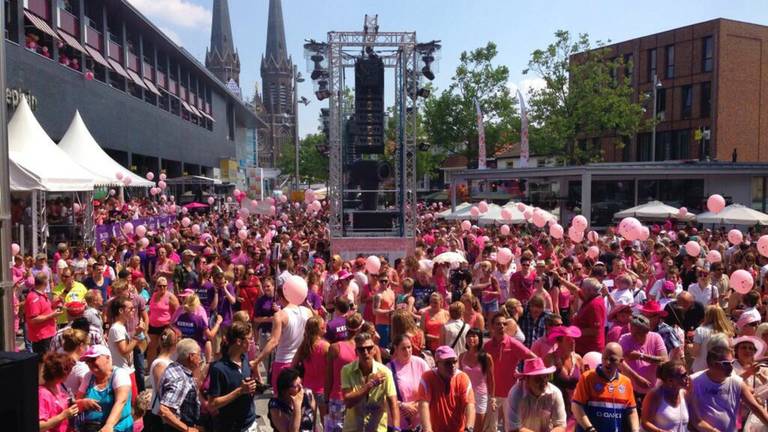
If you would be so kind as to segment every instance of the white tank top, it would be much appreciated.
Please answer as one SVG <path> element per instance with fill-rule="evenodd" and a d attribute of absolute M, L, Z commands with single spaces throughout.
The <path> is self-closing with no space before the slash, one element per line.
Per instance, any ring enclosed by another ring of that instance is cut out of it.
<path fill-rule="evenodd" d="M 289 306 L 281 310 L 287 315 L 287 323 L 283 326 L 280 339 L 275 351 L 275 362 L 286 363 L 292 362 L 294 356 L 303 339 L 306 321 L 312 316 L 312 312 L 308 308 L 301 306 Z"/>
<path fill-rule="evenodd" d="M 653 425 L 665 431 L 678 432 L 686 432 L 688 429 L 689 415 L 685 399 L 681 394 L 679 406 L 675 407 L 670 405 L 663 396 L 660 397 L 659 404 L 654 418 Z"/>

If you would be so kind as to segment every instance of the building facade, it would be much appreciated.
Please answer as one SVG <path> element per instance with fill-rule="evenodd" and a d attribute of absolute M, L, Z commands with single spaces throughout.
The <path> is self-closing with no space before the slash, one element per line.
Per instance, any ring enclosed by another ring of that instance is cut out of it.
<path fill-rule="evenodd" d="M 7 96 L 17 93 L 30 94 L 36 102 L 35 115 L 51 138 L 58 142 L 78 109 L 95 139 L 117 161 L 137 173 L 165 171 L 170 178 L 187 174 L 213 176 L 215 169 L 237 161 L 236 142 L 247 142 L 247 131 L 263 125 L 254 113 L 219 80 L 188 52 L 174 43 L 126 1 L 86 0 L 6 0 Z M 7 102 L 12 106 L 13 98 L 7 97 Z"/>
<path fill-rule="evenodd" d="M 600 145 L 606 161 L 615 162 L 651 161 L 654 152 L 656 161 L 692 159 L 747 162 L 763 162 L 768 161 L 768 48 L 768 26 L 723 19 L 716 19 L 610 45 L 611 57 L 621 57 L 628 66 L 617 74 L 630 77 L 636 100 L 647 97 L 646 113 L 652 116 L 654 75 L 657 79 L 656 108 L 659 121 L 656 127 L 655 153 L 652 149 L 652 131 L 643 131 L 622 146 L 616 144 L 615 138 L 607 137 L 582 140 L 581 145 Z"/>

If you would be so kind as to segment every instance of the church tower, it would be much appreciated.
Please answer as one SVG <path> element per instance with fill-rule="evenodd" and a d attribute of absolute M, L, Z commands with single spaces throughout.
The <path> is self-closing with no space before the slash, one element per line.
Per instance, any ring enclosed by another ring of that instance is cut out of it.
<path fill-rule="evenodd" d="M 228 0 L 213 0 L 212 26 L 210 46 L 206 52 L 205 63 L 206 68 L 212 72 L 217 78 L 226 84 L 233 82 L 239 87 L 240 62 L 238 54 L 234 46 L 229 13 Z"/>

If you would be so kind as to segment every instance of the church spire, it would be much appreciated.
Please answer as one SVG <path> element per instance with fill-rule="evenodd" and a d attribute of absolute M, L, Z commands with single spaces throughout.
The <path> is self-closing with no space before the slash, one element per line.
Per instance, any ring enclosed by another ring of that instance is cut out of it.
<path fill-rule="evenodd" d="M 235 48 L 232 34 L 228 4 L 228 0 L 213 0 L 212 26 L 210 46 L 206 53 L 205 63 L 207 68 L 218 78 L 225 83 L 232 81 L 239 84 L 240 63 L 238 54 Z"/>
<path fill-rule="evenodd" d="M 283 17 L 282 11 L 281 0 L 269 0 L 268 24 L 267 29 L 267 42 L 265 54 L 266 58 L 273 61 L 278 64 L 288 59 L 287 55 Z"/>

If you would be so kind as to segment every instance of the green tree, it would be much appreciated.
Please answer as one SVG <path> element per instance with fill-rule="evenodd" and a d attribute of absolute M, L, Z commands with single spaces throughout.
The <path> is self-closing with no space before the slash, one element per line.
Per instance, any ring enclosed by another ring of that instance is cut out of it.
<path fill-rule="evenodd" d="M 555 33 L 556 40 L 545 49 L 540 49 L 533 52 L 524 74 L 532 73 L 543 79 L 546 87 L 529 92 L 529 119 L 531 126 L 529 132 L 532 148 L 537 154 L 551 155 L 573 164 L 599 161 L 603 159 L 601 147 L 587 144 L 592 137 L 609 137 L 619 149 L 633 136 L 645 126 L 643 105 L 645 97 L 635 100 L 630 75 L 624 71 L 631 70 L 632 64 L 626 65 L 620 56 L 616 57 L 611 48 L 598 41 L 593 47 L 587 34 L 580 34 L 575 41 L 567 31 L 560 30 Z"/>
<path fill-rule="evenodd" d="M 519 118 L 516 107 L 516 98 L 510 94 L 507 84 L 510 72 L 506 66 L 494 64 L 493 60 L 498 53 L 496 43 L 488 42 L 486 46 L 467 52 L 462 52 L 459 64 L 448 88 L 437 96 L 426 99 L 424 115 L 424 125 L 431 144 L 438 147 L 444 155 L 463 154 L 471 159 L 477 156 L 478 135 L 477 130 L 475 98 L 478 100 L 484 115 L 484 123 L 486 142 L 486 150 L 489 157 L 495 152 L 497 145 L 503 144 L 515 139 L 519 130 Z"/>
<path fill-rule="evenodd" d="M 327 142 L 324 134 L 320 133 L 307 135 L 300 140 L 299 159 L 299 169 L 302 182 L 307 182 L 311 183 L 324 182 L 328 179 L 328 158 L 318 152 L 317 145 Z M 295 150 L 293 145 L 286 145 L 282 150 L 280 157 L 278 161 L 278 166 L 283 174 L 292 175 L 295 169 Z"/>

